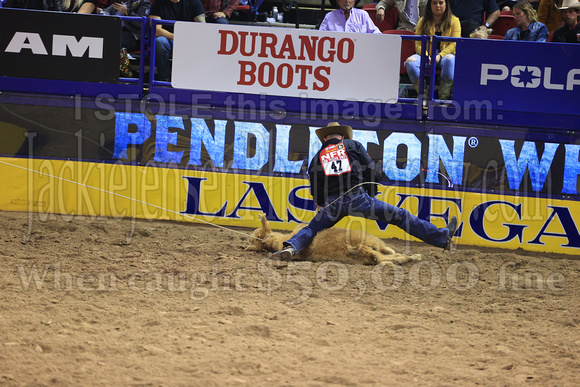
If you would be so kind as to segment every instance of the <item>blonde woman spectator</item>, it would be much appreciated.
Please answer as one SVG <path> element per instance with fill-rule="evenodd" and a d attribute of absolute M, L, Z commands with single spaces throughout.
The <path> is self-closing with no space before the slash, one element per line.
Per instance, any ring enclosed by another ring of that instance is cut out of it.
<path fill-rule="evenodd" d="M 81 6 L 83 1 L 84 0 L 63 0 L 62 3 L 62 11 L 65 12 L 77 12 Z"/>
<path fill-rule="evenodd" d="M 548 37 L 548 30 L 544 24 L 538 21 L 536 12 L 528 1 L 520 1 L 514 5 L 513 10 L 514 18 L 518 26 L 509 30 L 508 30 L 504 38 L 506 40 L 533 41 L 546 42 Z"/>

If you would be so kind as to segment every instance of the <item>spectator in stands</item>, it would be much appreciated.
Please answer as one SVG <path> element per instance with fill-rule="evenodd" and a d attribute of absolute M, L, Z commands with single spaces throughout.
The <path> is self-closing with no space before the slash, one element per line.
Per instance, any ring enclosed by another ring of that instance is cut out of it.
<path fill-rule="evenodd" d="M 564 0 L 561 8 L 562 18 L 565 23 L 563 27 L 555 31 L 552 41 L 554 42 L 569 43 L 580 43 L 580 24 L 577 19 L 580 15 L 580 3 L 576 0 Z"/>
<path fill-rule="evenodd" d="M 202 4 L 205 11 L 206 18 L 206 22 L 211 23 L 228 24 L 228 18 L 230 18 L 232 13 L 238 5 L 240 0 L 230 0 L 226 2 L 222 2 L 221 0 L 202 0 Z"/>
<path fill-rule="evenodd" d="M 155 0 L 152 6 L 150 13 L 149 18 L 154 19 L 158 19 L 180 21 L 192 21 L 206 23 L 204 10 L 200 0 Z M 169 59 L 173 48 L 173 38 L 174 40 L 173 26 L 163 26 L 159 24 L 156 27 L 156 53 L 155 60 L 158 73 L 158 79 L 164 81 L 169 81 L 171 72 L 170 63 Z"/>
<path fill-rule="evenodd" d="M 4 5 L 4 7 L 9 8 L 16 8 L 38 10 L 42 10 L 64 12 L 75 12 L 80 7 L 82 0 L 13 0 L 7 0 Z"/>
<path fill-rule="evenodd" d="M 102 10 L 113 4 L 113 0 L 84 0 L 78 12 L 84 14 L 102 13 Z M 116 1 L 122 1 L 118 0 Z"/>
<path fill-rule="evenodd" d="M 538 17 L 538 21 L 544 24 L 547 28 L 550 34 L 552 33 L 562 26 L 562 18 L 561 13 L 559 9 L 562 5 L 562 0 L 541 0 L 537 11 Z"/>
<path fill-rule="evenodd" d="M 9 8 L 14 8 L 35 10 L 39 10 L 60 11 L 59 7 L 63 6 L 60 1 L 50 0 L 49 1 L 43 0 L 6 0 L 4 7 Z"/>
<path fill-rule="evenodd" d="M 127 52 L 138 50 L 140 49 L 141 31 L 142 26 L 140 22 L 122 21 L 121 47 L 120 62 L 120 71 L 122 76 L 127 77 L 132 77 L 133 75 L 129 67 L 129 61 Z M 146 17 L 149 15 L 151 4 L 150 0 L 130 0 L 123 3 L 119 2 L 115 2 L 110 6 L 103 10 L 103 14 L 108 15 L 139 17 Z"/>
<path fill-rule="evenodd" d="M 496 0 L 450 0 L 452 14 L 461 20 L 461 37 L 467 37 L 480 26 L 484 26 L 487 28 L 491 28 L 491 27 L 499 17 L 500 13 Z"/>
<path fill-rule="evenodd" d="M 398 29 L 410 31 L 414 31 L 420 17 L 423 17 L 425 13 L 425 7 L 428 0 L 380 0 L 376 7 L 375 19 L 379 22 L 383 21 L 385 17 L 385 11 L 390 9 L 396 7 L 399 12 L 398 25 Z"/>
<path fill-rule="evenodd" d="M 6 0 L 4 7 L 9 8 L 14 8 L 36 10 L 62 11 L 62 0 Z"/>
<path fill-rule="evenodd" d="M 139 17 L 146 17 L 150 14 L 151 4 L 150 0 L 129 0 L 124 3 L 116 2 L 107 8 L 103 10 L 103 14 L 108 15 Z M 122 37 L 121 41 L 122 47 L 126 48 L 129 51 L 134 51 L 140 49 L 141 29 L 141 22 L 127 22 L 123 21 L 122 26 Z"/>
<path fill-rule="evenodd" d="M 513 8 L 513 12 L 517 27 L 508 30 L 504 38 L 506 40 L 533 41 L 546 42 L 548 37 L 548 30 L 545 25 L 539 22 L 538 21 L 536 12 L 527 0 L 523 0 L 515 4 Z"/>
<path fill-rule="evenodd" d="M 381 33 L 381 31 L 376 27 L 368 13 L 354 7 L 355 0 L 337 0 L 338 9 L 330 12 L 326 15 L 319 28 L 320 31 L 336 31 L 347 32 L 370 33 Z"/>
<path fill-rule="evenodd" d="M 498 0 L 498 6 L 501 11 L 512 11 L 513 7 L 517 2 L 517 0 L 510 0 L 500 1 Z M 540 3 L 540 0 L 529 0 L 532 7 L 537 11 Z"/>
<path fill-rule="evenodd" d="M 63 0 L 62 3 L 62 11 L 65 12 L 76 12 L 80 8 L 82 4 L 82 0 Z"/>
<path fill-rule="evenodd" d="M 431 55 L 431 44 L 433 35 L 453 37 L 460 37 L 461 33 L 461 27 L 459 19 L 452 15 L 449 5 L 449 0 L 428 0 L 424 17 L 419 20 L 416 30 L 416 35 L 426 35 L 432 37 L 427 44 L 427 54 Z M 439 94 L 439 99 L 450 99 L 454 75 L 456 43 L 452 42 L 440 42 L 437 55 L 435 59 L 437 66 L 441 68 L 441 76 Z M 415 45 L 416 49 L 416 53 L 407 59 L 405 63 L 408 73 L 409 78 L 414 85 L 416 90 L 418 90 L 420 67 L 421 42 L 417 41 Z M 429 56 L 429 61 L 433 60 Z"/>
<path fill-rule="evenodd" d="M 62 7 L 62 2 L 59 0 L 7 0 L 4 7 L 9 8 L 15 8 L 35 10 L 61 11 Z"/>

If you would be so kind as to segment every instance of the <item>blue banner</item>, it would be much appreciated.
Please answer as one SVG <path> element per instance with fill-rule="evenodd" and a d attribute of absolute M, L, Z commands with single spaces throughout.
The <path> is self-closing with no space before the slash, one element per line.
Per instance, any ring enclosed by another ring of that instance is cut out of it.
<path fill-rule="evenodd" d="M 454 100 L 460 102 L 478 100 L 491 102 L 493 106 L 500 106 L 501 110 L 570 115 L 578 114 L 580 99 L 580 45 L 555 43 L 486 40 L 470 39 L 457 42 L 454 90 Z"/>

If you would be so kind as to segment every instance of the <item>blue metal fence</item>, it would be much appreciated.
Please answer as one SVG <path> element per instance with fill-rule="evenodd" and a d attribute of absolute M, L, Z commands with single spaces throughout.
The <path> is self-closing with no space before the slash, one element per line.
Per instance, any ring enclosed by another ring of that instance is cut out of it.
<path fill-rule="evenodd" d="M 239 96 L 243 103 L 233 104 L 225 102 L 232 97 L 232 93 L 177 89 L 171 87 L 171 83 L 155 80 L 155 33 L 157 25 L 172 25 L 174 21 L 132 17 L 121 17 L 125 21 L 137 21 L 142 23 L 139 70 L 138 78 L 120 78 L 119 84 L 63 81 L 41 79 L 0 77 L 0 91 L 4 92 L 93 97 L 106 93 L 114 97 L 121 95 L 134 95 L 153 104 L 160 101 L 170 102 L 178 105 L 191 106 L 197 101 L 203 100 L 203 107 L 214 111 L 228 109 L 244 114 L 244 103 L 268 106 L 269 102 L 281 97 L 244 94 Z M 395 105 L 402 112 L 399 119 L 444 121 L 459 123 L 475 122 L 481 124 L 538 128 L 549 128 L 557 130 L 569 130 L 580 127 L 580 114 L 544 114 L 535 110 L 525 111 L 508 111 L 499 106 L 476 105 L 468 106 L 460 106 L 454 101 L 447 101 L 434 98 L 436 81 L 434 76 L 429 77 L 430 86 L 425 96 L 425 76 L 435 74 L 436 64 L 434 60 L 427 66 L 428 57 L 424 43 L 421 54 L 421 70 L 417 98 L 400 98 Z M 286 105 L 285 117 L 296 116 L 305 114 L 316 115 L 316 110 L 304 109 L 301 98 L 284 98 Z M 431 58 L 436 57 L 438 42 L 445 41 L 453 41 L 464 46 L 476 43 L 470 39 L 433 36 Z M 361 111 L 372 109 L 384 111 L 390 107 L 383 104 L 360 103 Z M 420 41 L 426 42 L 430 37 L 403 35 L 402 40 Z M 342 110 L 346 101 L 328 101 L 335 104 Z M 521 42 L 522 51 L 528 49 L 525 42 Z M 505 52 L 504 55 L 518 55 L 518 52 Z M 389 120 L 388 115 L 382 113 L 381 119 Z M 491 44 L 503 44 L 503 41 L 495 41 Z M 455 56 L 461 56 L 461 48 Z M 473 57 L 474 64 L 480 63 Z M 558 61 L 555 57 L 547 60 Z M 562 50 L 573 50 L 566 47 Z"/>

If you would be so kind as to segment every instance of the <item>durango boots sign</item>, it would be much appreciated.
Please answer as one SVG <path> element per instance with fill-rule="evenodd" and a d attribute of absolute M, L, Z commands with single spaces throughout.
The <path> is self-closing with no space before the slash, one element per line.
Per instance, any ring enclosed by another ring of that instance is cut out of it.
<path fill-rule="evenodd" d="M 328 32 L 279 28 L 259 28 L 243 26 L 177 22 L 175 26 L 175 43 L 173 57 L 172 85 L 177 88 L 308 98 L 365 101 L 383 103 L 396 101 L 398 97 L 401 43 L 401 36 L 393 35 Z M 380 69 L 380 82 L 375 71 L 364 71 L 371 68 Z"/>

